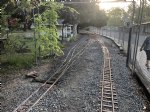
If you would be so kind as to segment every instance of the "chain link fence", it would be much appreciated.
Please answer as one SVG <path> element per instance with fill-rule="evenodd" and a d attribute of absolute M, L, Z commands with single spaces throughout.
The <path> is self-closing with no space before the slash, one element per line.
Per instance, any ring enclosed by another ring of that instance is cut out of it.
<path fill-rule="evenodd" d="M 146 23 L 142 24 L 142 25 L 140 29 L 140 33 L 139 31 L 138 33 L 138 25 L 133 26 L 132 34 L 131 37 L 131 41 L 130 46 L 131 44 L 130 53 L 129 61 L 132 66 L 133 63 L 133 58 L 135 57 L 136 59 L 136 61 L 141 62 L 139 63 L 145 65 L 146 58 L 146 54 L 142 51 L 143 52 L 140 52 L 140 48 L 142 45 L 147 36 L 149 36 L 150 34 L 150 23 Z M 110 27 L 106 26 L 101 28 L 99 33 L 104 36 L 108 37 L 114 40 L 118 45 L 118 46 L 122 47 L 122 48 L 124 51 L 126 55 L 128 51 L 129 31 L 130 29 L 126 27 Z M 138 34 L 139 32 L 139 38 L 138 42 L 137 55 L 135 56 L 135 49 L 136 51 L 135 45 L 138 38 Z"/>
<path fill-rule="evenodd" d="M 138 30 L 139 26 L 138 25 L 134 25 L 132 29 L 131 37 L 131 41 L 130 45 L 131 45 L 129 53 L 130 54 L 128 58 L 129 58 L 129 66 L 132 66 L 134 64 L 139 64 L 145 68 L 143 69 L 146 69 L 145 65 L 146 61 L 146 55 L 144 51 L 140 52 L 140 48 L 142 45 L 147 36 L 150 36 L 150 22 L 148 23 L 143 23 L 140 28 L 140 30 Z M 106 26 L 101 28 L 90 27 L 90 31 L 95 32 L 93 33 L 99 34 L 103 36 L 105 36 L 111 39 L 123 50 L 126 55 L 127 55 L 128 51 L 129 32 L 130 28 L 121 26 L 121 27 Z M 136 48 L 136 42 L 138 42 L 138 46 Z M 137 50 L 137 54 L 135 53 Z M 138 38 L 139 35 L 139 40 Z"/>

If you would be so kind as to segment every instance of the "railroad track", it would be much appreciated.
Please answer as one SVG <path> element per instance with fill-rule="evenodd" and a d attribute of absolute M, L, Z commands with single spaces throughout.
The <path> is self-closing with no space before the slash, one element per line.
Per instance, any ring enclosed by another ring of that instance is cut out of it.
<path fill-rule="evenodd" d="M 36 90 L 28 97 L 13 110 L 13 112 L 30 112 L 35 105 L 45 96 L 47 92 L 51 90 L 53 87 L 65 73 L 73 64 L 84 52 L 87 46 L 89 45 L 90 41 L 82 40 L 84 41 L 79 42 L 73 47 L 71 49 L 68 53 L 65 59 L 59 68 L 58 68 L 54 74 L 53 74 Z M 46 84 L 49 82 L 51 82 L 51 85 Z"/>
<path fill-rule="evenodd" d="M 100 112 L 118 112 L 118 106 L 117 95 L 113 79 L 112 73 L 111 62 L 111 58 L 109 52 L 109 51 L 102 41 L 100 40 L 97 41 L 101 44 L 104 55 L 104 61 L 103 70 L 101 84 L 100 86 L 101 90 L 101 103 Z"/>

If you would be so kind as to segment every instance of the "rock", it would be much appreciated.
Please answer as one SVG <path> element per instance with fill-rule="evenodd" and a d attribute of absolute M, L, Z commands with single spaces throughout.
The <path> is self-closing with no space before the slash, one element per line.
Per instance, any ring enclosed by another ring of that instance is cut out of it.
<path fill-rule="evenodd" d="M 27 74 L 25 75 L 28 77 L 34 78 L 37 77 L 37 72 L 36 71 L 32 71 Z"/>
<path fill-rule="evenodd" d="M 143 110 L 146 110 L 146 106 L 145 107 L 144 105 Z"/>

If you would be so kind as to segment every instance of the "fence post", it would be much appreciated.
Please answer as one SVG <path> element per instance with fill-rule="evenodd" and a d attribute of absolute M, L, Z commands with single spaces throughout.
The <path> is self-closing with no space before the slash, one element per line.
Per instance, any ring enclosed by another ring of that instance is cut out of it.
<path fill-rule="evenodd" d="M 110 38 L 111 36 L 111 27 L 109 28 L 110 32 Z"/>
<path fill-rule="evenodd" d="M 120 26 L 119 28 L 119 35 L 118 44 L 120 44 L 121 32 Z"/>
<path fill-rule="evenodd" d="M 35 11 L 33 7 L 32 14 L 33 12 L 33 17 L 34 29 L 34 46 L 35 52 L 34 50 L 35 58 L 35 63 L 37 66 L 38 61 L 37 63 L 37 49 L 36 36 L 36 30 L 35 29 L 36 25 L 35 20 L 35 16 L 34 18 L 35 12 L 33 11 Z"/>
<path fill-rule="evenodd" d="M 131 44 L 132 32 L 132 27 L 130 27 L 129 32 L 128 47 L 127 54 L 126 67 L 129 67 L 129 63 L 131 51 Z"/>

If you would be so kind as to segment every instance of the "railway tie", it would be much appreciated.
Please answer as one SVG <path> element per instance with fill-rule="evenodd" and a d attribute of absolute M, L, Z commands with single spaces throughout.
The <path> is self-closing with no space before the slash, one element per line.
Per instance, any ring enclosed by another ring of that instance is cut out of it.
<path fill-rule="evenodd" d="M 101 93 L 101 101 L 100 108 L 100 112 L 118 112 L 118 106 L 117 95 L 116 90 L 113 79 L 112 73 L 111 62 L 111 58 L 109 52 L 109 50 L 105 46 L 103 41 L 98 39 L 98 41 L 101 45 L 104 55 L 104 61 L 103 70 L 101 84 L 100 86 L 101 90 L 100 95 Z"/>

